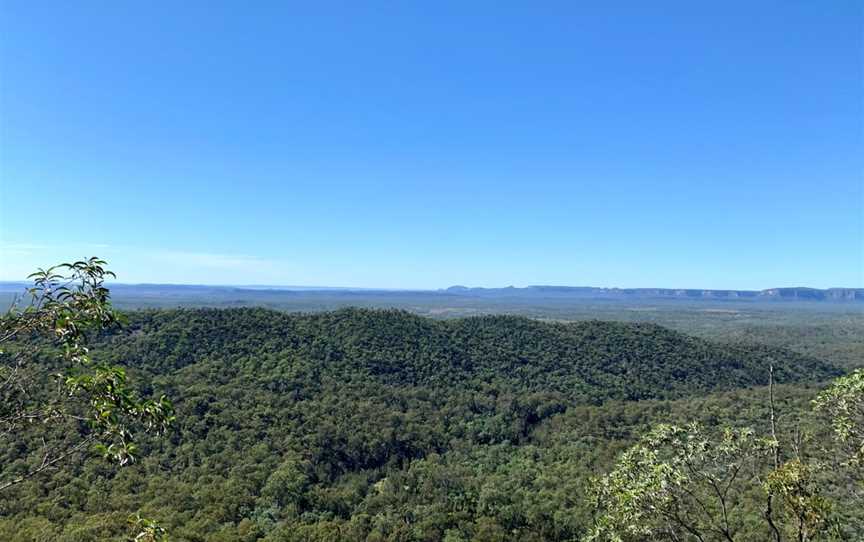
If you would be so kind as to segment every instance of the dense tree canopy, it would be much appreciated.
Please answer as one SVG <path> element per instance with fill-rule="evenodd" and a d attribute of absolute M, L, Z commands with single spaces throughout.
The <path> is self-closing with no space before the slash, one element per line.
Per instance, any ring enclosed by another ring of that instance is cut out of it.
<path fill-rule="evenodd" d="M 713 343 L 653 325 L 600 322 L 544 323 L 517 317 L 493 316 L 444 321 L 425 319 L 405 312 L 351 309 L 311 315 L 291 315 L 262 309 L 157 311 L 130 313 L 126 327 L 102 333 L 91 349 L 95 362 L 124 367 L 140 395 L 164 394 L 175 399 L 177 426 L 165 439 L 139 439 L 140 461 L 118 471 L 99 461 L 73 465 L 53 473 L 46 483 L 24 482 L 0 498 L 0 539 L 100 540 L 125 537 L 122 525 L 132 512 L 157 520 L 177 540 L 573 540 L 588 534 L 596 521 L 590 479 L 611 467 L 615 458 L 656 423 L 700 421 L 708 428 L 757 424 L 767 419 L 765 392 L 770 364 L 777 366 L 778 411 L 806 413 L 817 390 L 807 387 L 841 374 L 827 362 L 775 348 Z M 18 448 L 0 447 L 0 465 L 17 462 Z M 745 506 L 744 515 L 761 513 Z"/>

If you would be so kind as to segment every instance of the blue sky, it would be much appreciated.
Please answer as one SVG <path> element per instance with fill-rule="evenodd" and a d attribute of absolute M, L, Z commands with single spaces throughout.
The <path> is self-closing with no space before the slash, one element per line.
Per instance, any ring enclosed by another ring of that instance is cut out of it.
<path fill-rule="evenodd" d="M 20 279 L 35 267 L 93 254 L 107 258 L 123 282 L 328 285 L 431 289 L 456 284 L 493 286 L 539 284 L 728 288 L 864 286 L 864 140 L 863 9 L 859 1 L 715 2 L 272 2 L 6 2 L 0 11 L 0 279 Z"/>

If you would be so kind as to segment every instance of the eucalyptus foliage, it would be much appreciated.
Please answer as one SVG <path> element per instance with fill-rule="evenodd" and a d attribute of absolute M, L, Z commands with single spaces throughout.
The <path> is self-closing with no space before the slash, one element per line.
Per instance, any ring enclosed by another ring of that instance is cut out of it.
<path fill-rule="evenodd" d="M 836 440 L 840 448 L 845 455 L 845 459 L 850 465 L 860 469 L 864 466 L 864 369 L 858 369 L 850 374 L 837 379 L 813 401 L 817 411 L 825 412 L 829 416 Z"/>
<path fill-rule="evenodd" d="M 769 389 L 771 432 L 760 436 L 751 428 L 708 430 L 698 423 L 684 426 L 662 424 L 649 431 L 639 442 L 621 454 L 611 472 L 593 481 L 594 504 L 596 513 L 593 529 L 583 540 L 619 542 L 642 540 L 681 540 L 716 541 L 757 540 L 859 540 L 864 526 L 858 516 L 847 512 L 861 508 L 861 482 L 862 436 L 864 432 L 864 371 L 858 370 L 831 383 L 813 402 L 816 411 L 827 415 L 836 440 L 815 444 L 800 433 L 801 417 L 795 424 L 794 437 L 782 440 L 777 436 L 773 403 L 773 389 Z"/>
<path fill-rule="evenodd" d="M 109 291 L 103 281 L 115 274 L 105 268 L 106 262 L 96 257 L 39 270 L 30 276 L 34 285 L 27 290 L 27 298 L 18 300 L 0 320 L 0 441 L 11 443 L 25 451 L 17 463 L 0 467 L 0 491 L 94 450 L 106 458 L 124 465 L 134 460 L 137 450 L 134 440 L 136 431 L 162 433 L 173 422 L 173 406 L 164 395 L 155 399 L 143 399 L 130 388 L 124 367 L 93 360 L 87 344 L 91 339 L 122 324 L 124 319 L 111 308 Z"/>

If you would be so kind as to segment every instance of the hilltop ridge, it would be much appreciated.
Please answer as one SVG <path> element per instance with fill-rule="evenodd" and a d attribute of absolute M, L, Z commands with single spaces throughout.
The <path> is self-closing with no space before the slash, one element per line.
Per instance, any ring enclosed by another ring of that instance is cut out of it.
<path fill-rule="evenodd" d="M 517 316 L 494 315 L 438 321 L 400 310 L 345 309 L 311 314 L 290 314 L 264 309 L 185 309 L 131 314 L 132 325 L 113 352 L 123 354 L 115 360 L 166 375 L 188 366 L 213 361 L 216 356 L 223 363 L 269 356 L 287 367 L 299 364 L 319 374 L 346 381 L 369 378 L 385 385 L 476 387 L 493 381 L 508 389 L 559 393 L 575 402 L 595 402 L 612 399 L 674 398 L 711 391 L 767 384 L 769 362 L 775 364 L 779 382 L 818 381 L 838 375 L 840 370 L 818 359 L 782 349 L 763 346 L 723 344 L 689 336 L 655 324 L 594 321 L 550 323 Z"/>

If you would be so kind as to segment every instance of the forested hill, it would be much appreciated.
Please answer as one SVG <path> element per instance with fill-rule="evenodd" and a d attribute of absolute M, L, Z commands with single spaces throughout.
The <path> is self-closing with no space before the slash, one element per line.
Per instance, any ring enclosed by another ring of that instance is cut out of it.
<path fill-rule="evenodd" d="M 775 363 L 779 382 L 822 381 L 839 373 L 824 361 L 773 348 L 712 343 L 653 325 L 602 322 L 546 323 L 518 317 L 494 316 L 441 321 L 392 310 L 345 310 L 303 316 L 260 309 L 133 312 L 125 329 L 103 337 L 93 345 L 93 356 L 128 365 L 130 377 L 146 395 L 166 393 L 176 405 L 176 424 L 167 438 L 140 438 L 141 461 L 116 471 L 100 461 L 83 462 L 19 484 L 0 500 L 0 540 L 124 541 L 127 517 L 137 512 L 160 521 L 176 541 L 268 542 L 381 541 L 571 541 L 585 534 L 593 519 L 587 480 L 608 468 L 617 453 L 655 422 L 703 417 L 709 422 L 762 423 L 766 418 L 764 388 L 734 389 L 767 383 L 769 362 Z M 805 387 L 782 386 L 786 412 L 803 410 L 812 395 Z M 0 445 L 0 464 L 14 467 L 23 460 L 20 448 Z M 646 398 L 681 398 L 674 401 L 628 401 Z"/>
<path fill-rule="evenodd" d="M 431 320 L 402 311 L 349 309 L 309 315 L 293 315 L 262 309 L 202 309 L 133 313 L 127 332 L 108 338 L 110 360 L 163 376 L 199 362 L 216 362 L 230 368 L 257 371 L 261 377 L 273 376 L 270 386 L 287 389 L 319 384 L 324 378 L 352 382 L 369 378 L 385 385 L 472 387 L 489 385 L 512 391 L 554 393 L 573 402 L 597 402 L 607 399 L 675 398 L 701 392 L 767 384 L 769 362 L 775 365 L 779 382 L 818 381 L 838 375 L 838 371 L 827 363 L 784 350 L 766 347 L 720 344 L 687 336 L 656 325 L 608 322 L 548 323 L 513 316 L 487 316 L 445 321 Z"/>

